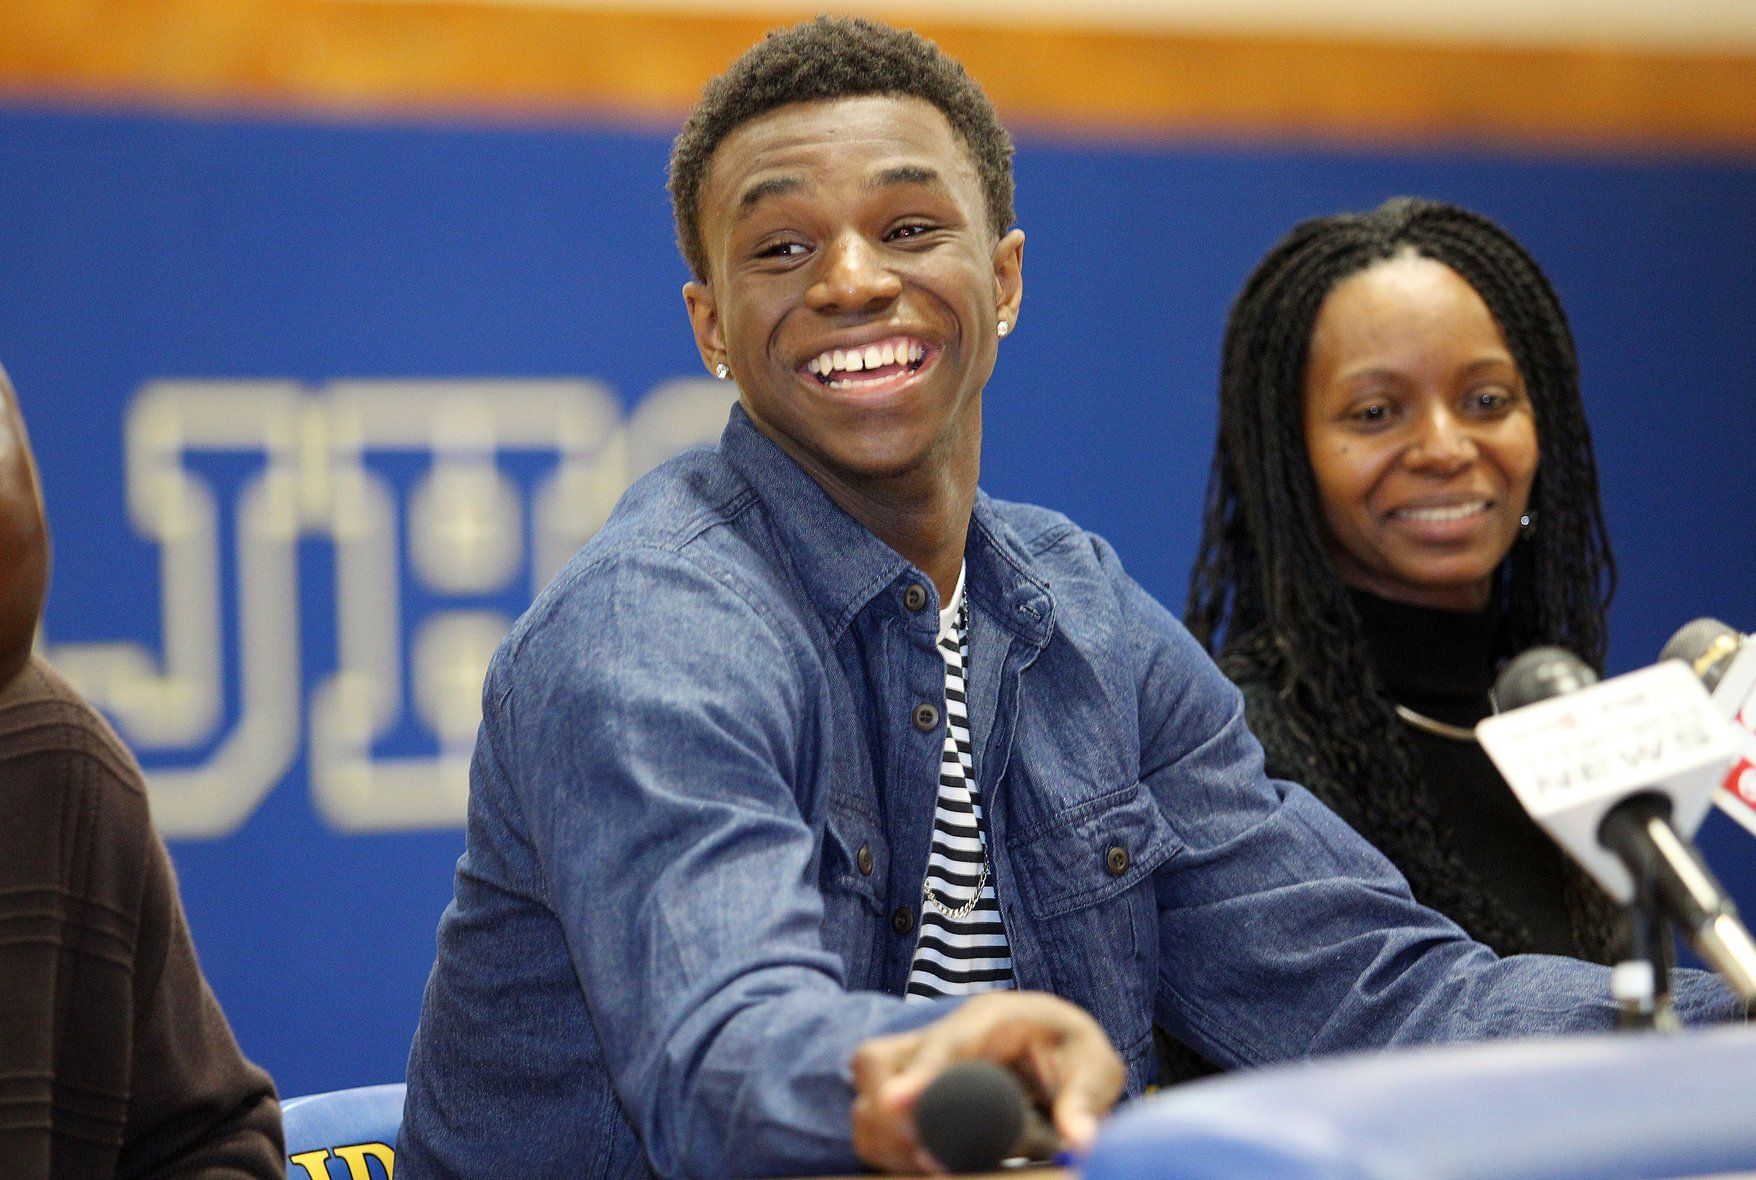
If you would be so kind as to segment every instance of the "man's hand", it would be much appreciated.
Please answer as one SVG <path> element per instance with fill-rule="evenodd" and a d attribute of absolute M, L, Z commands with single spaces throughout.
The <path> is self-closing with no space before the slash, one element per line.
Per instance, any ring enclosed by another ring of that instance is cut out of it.
<path fill-rule="evenodd" d="M 1050 994 L 1007 990 L 980 994 L 965 1002 L 951 1014 L 915 1032 L 868 1039 L 856 1050 L 852 1063 L 855 1096 L 852 1112 L 853 1148 L 865 1163 L 888 1172 L 941 1172 L 944 1168 L 918 1144 L 912 1112 L 921 1092 L 949 1065 L 969 1059 L 987 1060 L 1011 1069 L 1049 1112 L 1055 1128 L 1069 1147 L 1079 1151 L 1090 1147 L 1100 1117 L 1107 1113 L 1121 1093 L 1124 1077 L 1123 1063 L 1096 1021 L 1075 1005 Z"/>

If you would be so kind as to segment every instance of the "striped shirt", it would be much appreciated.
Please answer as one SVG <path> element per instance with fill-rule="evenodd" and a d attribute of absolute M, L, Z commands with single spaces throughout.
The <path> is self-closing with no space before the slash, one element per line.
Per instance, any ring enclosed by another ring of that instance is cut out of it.
<path fill-rule="evenodd" d="M 962 572 L 951 602 L 941 612 L 938 645 L 946 666 L 946 728 L 930 855 L 924 884 L 919 935 L 906 992 L 911 1000 L 1013 987 L 1010 953 L 986 854 L 986 828 L 973 772 L 972 744 L 966 703 L 965 676 L 968 654 L 968 611 Z"/>

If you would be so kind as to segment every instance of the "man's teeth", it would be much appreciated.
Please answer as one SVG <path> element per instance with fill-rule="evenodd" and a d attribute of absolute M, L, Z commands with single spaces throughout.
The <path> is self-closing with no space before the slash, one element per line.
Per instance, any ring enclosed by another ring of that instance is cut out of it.
<path fill-rule="evenodd" d="M 850 374 L 897 364 L 918 365 L 925 356 L 925 346 L 921 342 L 904 338 L 900 338 L 849 349 L 826 350 L 808 362 L 807 369 L 821 379 L 835 383 L 836 374 Z"/>
<path fill-rule="evenodd" d="M 1459 520 L 1483 511 L 1487 506 L 1487 501 L 1473 501 L 1467 503 L 1449 506 L 1398 509 L 1394 515 L 1419 522 L 1438 523 Z"/>

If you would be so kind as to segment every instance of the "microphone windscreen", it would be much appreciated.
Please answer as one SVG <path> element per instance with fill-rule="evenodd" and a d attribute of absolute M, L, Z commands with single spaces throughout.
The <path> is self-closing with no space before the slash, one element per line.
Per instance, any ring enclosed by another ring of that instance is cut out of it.
<path fill-rule="evenodd" d="M 923 1145 L 949 1172 L 988 1172 L 1015 1153 L 1024 1133 L 1027 1096 L 1021 1083 L 1010 1071 L 986 1061 L 968 1061 L 948 1067 L 930 1084 L 917 1101 L 914 1115 L 917 1132 Z"/>
<path fill-rule="evenodd" d="M 1598 676 L 1589 665 L 1572 653 L 1560 647 L 1544 646 L 1527 650 L 1510 661 L 1495 680 L 1494 702 L 1501 711 L 1514 709 L 1587 687 L 1597 682 Z"/>
<path fill-rule="evenodd" d="M 1674 634 L 1661 650 L 1660 659 L 1681 659 L 1692 666 L 1710 691 L 1716 688 L 1729 663 L 1729 657 L 1737 652 L 1742 638 L 1736 630 L 1717 619 L 1702 617 L 1687 623 Z"/>

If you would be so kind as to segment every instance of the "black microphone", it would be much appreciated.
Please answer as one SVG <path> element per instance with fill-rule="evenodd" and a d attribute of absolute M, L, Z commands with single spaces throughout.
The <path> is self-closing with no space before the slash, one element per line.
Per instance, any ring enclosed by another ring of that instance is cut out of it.
<path fill-rule="evenodd" d="M 1497 678 L 1494 687 L 1494 700 L 1501 712 L 1584 689 L 1598 682 L 1599 678 L 1595 670 L 1568 650 L 1555 646 L 1539 646 L 1525 651 L 1508 663 Z"/>
<path fill-rule="evenodd" d="M 914 1119 L 921 1144 L 950 1172 L 980 1172 L 993 1170 L 1010 1158 L 1050 1159 L 1060 1148 L 1059 1138 L 1036 1108 L 1015 1074 L 988 1061 L 972 1060 L 949 1066 L 923 1091 L 915 1106 Z"/>
<path fill-rule="evenodd" d="M 1736 907 L 1683 833 L 1695 830 L 1734 748 L 1731 734 L 1693 673 L 1671 661 L 1599 683 L 1590 666 L 1562 648 L 1546 647 L 1529 650 L 1510 662 L 1495 683 L 1495 697 L 1505 711 L 1477 728 L 1483 744 L 1533 818 L 1611 893 L 1625 902 L 1633 900 L 1636 881 L 1653 881 L 1657 900 L 1702 958 L 1714 966 L 1749 1007 L 1756 1007 L 1756 945 L 1737 917 Z"/>

